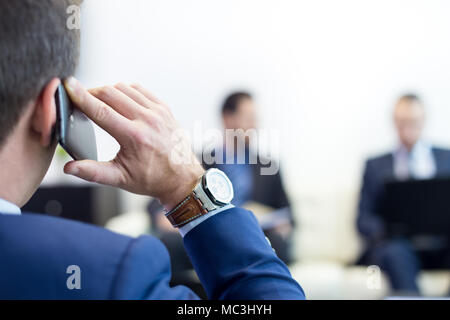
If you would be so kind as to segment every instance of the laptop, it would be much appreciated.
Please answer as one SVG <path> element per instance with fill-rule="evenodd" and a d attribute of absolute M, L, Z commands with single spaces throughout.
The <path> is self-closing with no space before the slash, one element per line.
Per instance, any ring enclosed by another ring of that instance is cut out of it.
<path fill-rule="evenodd" d="M 109 219 L 119 214 L 120 204 L 117 189 L 109 187 L 88 185 L 84 186 L 74 185 L 53 185 L 49 186 L 41 186 L 29 201 L 22 209 L 23 212 L 46 214 L 99 225 L 103 226 Z"/>
<path fill-rule="evenodd" d="M 450 178 L 438 178 L 440 179 L 422 180 L 415 180 L 400 182 L 390 182 L 385 185 L 385 191 L 382 202 L 380 213 L 387 226 L 388 235 L 393 237 L 400 236 L 416 236 L 425 235 L 442 236 L 446 237 L 450 236 Z"/>

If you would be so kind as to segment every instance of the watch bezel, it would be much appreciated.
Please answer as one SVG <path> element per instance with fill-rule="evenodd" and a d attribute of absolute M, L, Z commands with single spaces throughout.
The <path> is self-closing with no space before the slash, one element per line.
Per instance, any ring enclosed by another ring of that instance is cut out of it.
<path fill-rule="evenodd" d="M 219 206 L 224 206 L 230 203 L 231 203 L 232 200 L 234 196 L 234 192 L 233 187 L 231 182 L 227 176 L 224 172 L 218 169 L 208 169 L 202 177 L 202 187 L 204 191 L 210 200 L 215 204 Z M 231 189 L 231 195 L 228 202 L 223 202 L 217 199 L 212 193 L 207 184 L 207 175 L 212 172 L 217 172 L 219 173 L 225 178 L 229 185 Z"/>

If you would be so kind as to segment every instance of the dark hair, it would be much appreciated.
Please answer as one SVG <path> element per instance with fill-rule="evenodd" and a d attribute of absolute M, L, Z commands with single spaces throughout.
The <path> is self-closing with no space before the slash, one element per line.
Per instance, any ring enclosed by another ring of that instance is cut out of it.
<path fill-rule="evenodd" d="M 67 21 L 70 15 L 67 10 L 71 5 L 81 5 L 82 0 L 0 0 L 0 147 L 15 126 L 29 101 L 38 97 L 45 86 L 52 78 L 57 77 L 63 79 L 73 75 L 78 62 L 79 52 L 79 30 L 67 27 Z"/>
<path fill-rule="evenodd" d="M 406 93 L 408 94 L 404 94 L 398 99 L 399 103 L 401 101 L 416 102 L 422 105 L 422 101 L 420 97 L 417 94 L 413 93 Z"/>
<path fill-rule="evenodd" d="M 225 99 L 225 100 L 222 107 L 222 115 L 229 114 L 234 114 L 237 110 L 239 103 L 244 99 L 252 99 L 252 95 L 250 93 L 246 92 L 235 92 L 231 94 Z"/>

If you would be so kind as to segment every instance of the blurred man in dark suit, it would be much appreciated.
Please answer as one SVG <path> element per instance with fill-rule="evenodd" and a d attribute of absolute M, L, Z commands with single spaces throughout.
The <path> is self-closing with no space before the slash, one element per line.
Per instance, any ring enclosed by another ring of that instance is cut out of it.
<path fill-rule="evenodd" d="M 294 224 L 289 202 L 279 172 L 272 175 L 261 175 L 261 169 L 269 166 L 270 160 L 266 159 L 262 160 L 259 155 L 250 154 L 249 139 L 245 134 L 256 128 L 256 110 L 251 94 L 244 92 L 237 92 L 232 94 L 226 99 L 222 108 L 222 117 L 225 129 L 231 130 L 232 136 L 224 143 L 224 147 L 220 146 L 215 151 L 223 152 L 223 160 L 218 155 L 218 161 L 211 164 L 203 163 L 206 169 L 217 168 L 225 172 L 232 182 L 235 190 L 234 205 L 246 207 L 257 215 L 260 224 L 280 259 L 287 263 L 291 262 L 290 249 L 290 241 Z M 204 296 L 203 290 L 196 281 L 192 281 L 191 275 L 192 265 L 183 246 L 183 238 L 171 226 L 164 214 L 164 209 L 155 199 L 148 204 L 147 210 L 151 218 L 151 233 L 162 241 L 168 250 L 172 263 L 172 285 L 182 284 L 189 287 L 200 296 Z M 244 146 L 242 157 L 245 161 L 238 161 L 238 151 L 232 148 L 238 148 L 239 142 Z M 232 151 L 233 163 L 226 163 L 226 146 Z M 250 164 L 251 155 L 258 159 Z M 236 138 L 241 141 L 230 141 Z M 274 164 L 272 167 L 279 168 Z"/>
<path fill-rule="evenodd" d="M 250 155 L 249 138 L 244 133 L 256 129 L 256 110 L 251 94 L 244 92 L 235 92 L 227 97 L 222 107 L 222 117 L 225 129 L 231 130 L 235 134 L 227 140 L 238 138 L 244 147 L 243 154 L 245 158 L 242 162 L 237 161 L 238 153 L 236 149 L 239 144 L 235 141 L 224 142 L 224 147 L 220 146 L 217 151 L 223 152 L 224 159 L 220 159 L 216 162 L 211 164 L 203 163 L 206 168 L 218 168 L 226 173 L 232 182 L 235 190 L 234 205 L 243 206 L 255 212 L 264 231 L 280 259 L 287 263 L 291 262 L 290 247 L 290 241 L 294 224 L 289 202 L 279 172 L 273 175 L 262 175 L 260 170 L 271 162 L 267 159 L 262 160 L 260 156 L 254 154 Z M 202 289 L 194 282 L 189 277 L 193 268 L 183 246 L 183 239 L 170 225 L 164 215 L 164 209 L 158 202 L 153 200 L 149 203 L 147 210 L 151 217 L 152 233 L 162 241 L 168 250 L 172 261 L 172 284 L 176 285 L 181 284 L 188 286 L 201 296 L 203 295 Z M 227 144 L 233 157 L 232 163 L 227 163 L 225 149 Z M 250 156 L 256 156 L 256 163 L 250 164 Z M 236 130 L 242 130 L 243 135 L 236 134 Z"/>
<path fill-rule="evenodd" d="M 248 92 L 234 92 L 227 97 L 222 106 L 222 119 L 225 130 L 234 134 L 225 134 L 225 140 L 223 146 L 223 162 L 204 166 L 208 168 L 217 168 L 227 173 L 236 191 L 236 195 L 233 202 L 236 205 L 245 207 L 255 212 L 266 235 L 280 258 L 287 263 L 291 262 L 290 245 L 294 225 L 294 221 L 288 198 L 283 186 L 282 178 L 278 169 L 274 174 L 264 174 L 262 169 L 269 166 L 279 168 L 271 159 L 262 157 L 251 145 L 251 135 L 256 132 L 257 124 L 257 112 L 253 97 Z M 235 157 L 231 160 L 225 158 L 231 154 Z"/>
<path fill-rule="evenodd" d="M 414 295 L 419 294 L 416 278 L 420 270 L 420 260 L 413 245 L 405 239 L 387 239 L 386 234 L 386 229 L 383 221 L 379 215 L 385 183 L 389 181 L 401 181 L 411 179 L 427 179 L 439 176 L 450 176 L 450 151 L 434 147 L 421 139 L 425 120 L 425 112 L 423 104 L 417 95 L 409 94 L 401 97 L 396 104 L 394 112 L 394 121 L 399 140 L 399 147 L 390 153 L 368 160 L 366 164 L 359 204 L 359 210 L 357 224 L 360 232 L 366 242 L 366 250 L 361 259 L 361 263 L 380 266 L 387 273 L 393 289 L 398 292 Z"/>

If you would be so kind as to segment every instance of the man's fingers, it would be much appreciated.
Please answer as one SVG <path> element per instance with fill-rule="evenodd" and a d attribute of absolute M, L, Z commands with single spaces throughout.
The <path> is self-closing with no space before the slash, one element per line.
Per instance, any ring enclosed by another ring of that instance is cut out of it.
<path fill-rule="evenodd" d="M 128 120 L 102 101 L 93 96 L 85 89 L 82 86 L 75 78 L 71 77 L 65 83 L 66 89 L 71 99 L 82 112 L 86 114 L 89 118 L 110 134 L 120 142 L 123 138 L 127 136 L 127 130 L 130 126 Z"/>
<path fill-rule="evenodd" d="M 64 168 L 64 173 L 76 176 L 84 180 L 91 182 L 118 187 L 120 187 L 124 180 L 123 174 L 119 167 L 115 165 L 112 161 L 108 162 L 99 162 L 92 160 L 84 160 L 80 161 L 72 161 L 66 164 Z"/>
<path fill-rule="evenodd" d="M 154 102 L 155 103 L 162 105 L 164 105 L 164 103 L 160 100 L 153 94 L 149 91 L 138 84 L 132 84 L 131 87 L 136 90 L 142 94 L 148 99 Z"/>
<path fill-rule="evenodd" d="M 117 90 L 119 90 L 126 95 L 132 99 L 137 103 L 142 106 L 150 109 L 158 105 L 154 102 L 150 100 L 140 92 L 135 89 L 132 87 L 122 83 L 119 83 L 114 86 Z"/>
<path fill-rule="evenodd" d="M 132 99 L 137 103 L 142 106 L 153 111 L 155 111 L 161 113 L 167 112 L 168 108 L 162 104 L 156 102 L 149 99 L 140 92 L 131 86 L 123 84 L 124 83 L 120 83 L 115 85 L 115 88 L 119 90 Z"/>
<path fill-rule="evenodd" d="M 123 92 L 122 91 L 110 86 L 105 86 L 103 87 L 90 89 L 89 91 L 93 96 L 102 101 L 111 107 L 119 113 L 128 119 L 133 120 L 141 117 L 143 112 L 144 108 L 133 99 Z"/>

